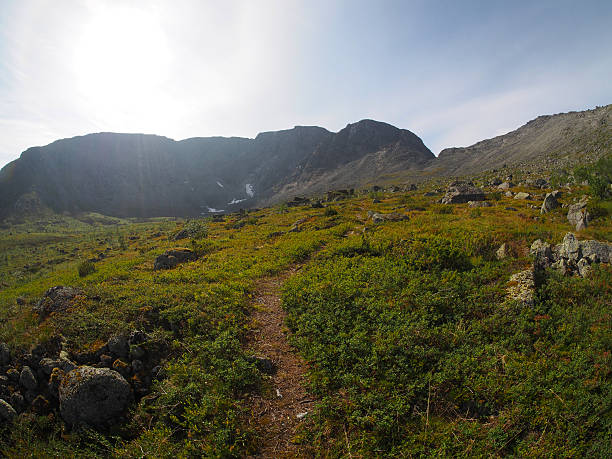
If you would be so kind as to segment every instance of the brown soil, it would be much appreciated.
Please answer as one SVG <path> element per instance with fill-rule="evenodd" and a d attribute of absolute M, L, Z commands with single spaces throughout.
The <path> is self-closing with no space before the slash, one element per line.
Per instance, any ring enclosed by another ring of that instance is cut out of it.
<path fill-rule="evenodd" d="M 297 426 L 304 421 L 297 416 L 312 412 L 314 400 L 305 387 L 306 376 L 308 365 L 287 342 L 289 331 L 285 324 L 286 313 L 281 306 L 280 289 L 283 282 L 297 272 L 301 268 L 295 267 L 278 276 L 262 279 L 256 290 L 253 301 L 253 328 L 249 338 L 249 348 L 257 356 L 270 359 L 276 364 L 277 370 L 270 378 L 269 383 L 270 387 L 261 395 L 252 395 L 248 401 L 251 414 L 249 421 L 251 428 L 256 432 L 259 449 L 253 457 L 264 458 L 312 457 L 312 452 L 308 446 L 293 443 Z"/>

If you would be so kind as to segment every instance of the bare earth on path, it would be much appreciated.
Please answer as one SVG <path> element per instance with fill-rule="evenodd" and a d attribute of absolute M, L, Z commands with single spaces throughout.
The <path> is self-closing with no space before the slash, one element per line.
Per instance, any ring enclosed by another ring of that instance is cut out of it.
<path fill-rule="evenodd" d="M 312 453 L 308 454 L 308 445 L 297 445 L 292 442 L 297 427 L 302 421 L 304 414 L 311 412 L 315 401 L 305 388 L 308 365 L 289 344 L 288 339 L 289 331 L 285 324 L 286 313 L 281 306 L 280 289 L 284 281 L 297 272 L 300 267 L 295 267 L 277 276 L 261 279 L 255 292 L 253 302 L 254 310 L 252 314 L 253 328 L 248 340 L 249 349 L 257 356 L 270 359 L 276 364 L 276 371 L 271 377 L 271 394 L 253 395 L 248 400 L 251 415 L 249 421 L 257 436 L 260 450 L 252 457 L 271 458 L 296 457 L 311 457 Z"/>

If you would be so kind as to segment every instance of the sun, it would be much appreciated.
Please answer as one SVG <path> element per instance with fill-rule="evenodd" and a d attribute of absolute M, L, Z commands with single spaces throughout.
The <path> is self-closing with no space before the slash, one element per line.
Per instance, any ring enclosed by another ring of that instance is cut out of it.
<path fill-rule="evenodd" d="M 167 77 L 170 61 L 169 49 L 166 36 L 159 19 L 154 12 L 127 6 L 102 6 L 93 12 L 90 21 L 83 24 L 81 35 L 75 38 L 76 42 L 74 49 L 74 70 L 77 90 L 92 111 L 131 114 L 135 116 L 150 116 L 150 111 Z"/>

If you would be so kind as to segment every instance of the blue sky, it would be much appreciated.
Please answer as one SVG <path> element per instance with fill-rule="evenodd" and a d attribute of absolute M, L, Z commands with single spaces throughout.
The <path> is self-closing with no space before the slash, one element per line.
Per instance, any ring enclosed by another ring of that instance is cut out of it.
<path fill-rule="evenodd" d="M 258 132 L 289 128 L 295 125 L 319 125 L 336 132 L 348 123 L 369 117 L 415 131 L 436 154 L 443 148 L 466 145 L 513 130 L 538 115 L 585 109 L 612 103 L 612 1 L 392 1 L 194 0 L 165 1 L 91 0 L 5 0 L 0 3 L 0 166 L 18 157 L 27 147 L 46 144 L 60 138 L 102 131 L 154 133 L 177 139 L 213 135 L 254 137 Z"/>

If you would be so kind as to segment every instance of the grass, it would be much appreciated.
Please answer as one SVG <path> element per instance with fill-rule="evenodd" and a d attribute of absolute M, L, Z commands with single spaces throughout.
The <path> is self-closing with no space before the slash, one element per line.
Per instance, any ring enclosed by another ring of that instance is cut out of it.
<path fill-rule="evenodd" d="M 293 344 L 311 365 L 310 383 L 319 400 L 315 414 L 308 417 L 299 441 L 313 442 L 324 456 L 578 456 L 603 456 L 609 443 L 612 395 L 610 351 L 612 347 L 610 290 L 612 271 L 602 265 L 589 279 L 563 278 L 549 272 L 532 310 L 505 300 L 505 288 L 510 275 L 529 266 L 528 247 L 535 238 L 557 243 L 570 228 L 562 208 L 543 216 L 527 202 L 500 197 L 488 208 L 471 209 L 466 205 L 441 206 L 419 192 L 375 194 L 380 203 L 374 204 L 371 196 L 351 197 L 325 209 L 283 207 L 227 216 L 224 221 L 117 221 L 98 216 L 81 217 L 45 216 L 44 223 L 31 219 L 0 230 L 0 336 L 15 352 L 25 352 L 32 346 L 61 334 L 74 352 L 93 349 L 118 330 L 147 330 L 166 374 L 153 385 L 151 393 L 132 408 L 127 421 L 104 433 L 88 431 L 67 434 L 56 417 L 22 416 L 14 426 L 3 425 L 0 450 L 6 456 L 34 456 L 144 457 L 192 456 L 241 457 L 256 450 L 257 440 L 246 426 L 245 397 L 264 390 L 264 376 L 255 368 L 244 347 L 249 328 L 250 300 L 258 279 L 280 272 L 299 262 L 306 266 L 284 286 L 283 303 L 288 312 Z M 31 309 L 45 291 L 56 284 L 82 287 L 86 296 L 71 309 L 40 322 Z M 153 271 L 154 257 L 179 244 L 194 249 L 201 258 L 168 271 Z M 594 221 L 579 237 L 612 240 L 612 225 L 604 215 Z M 372 224 L 367 211 L 409 213 L 408 221 Z M 497 261 L 494 251 L 505 242 L 517 256 Z M 79 263 L 92 257 L 94 270 L 80 277 Z M 180 229 L 189 229 L 189 239 L 173 243 L 172 238 Z M 565 194 L 560 201 L 569 202 L 579 194 Z M 299 221 L 299 231 L 288 232 Z"/>

